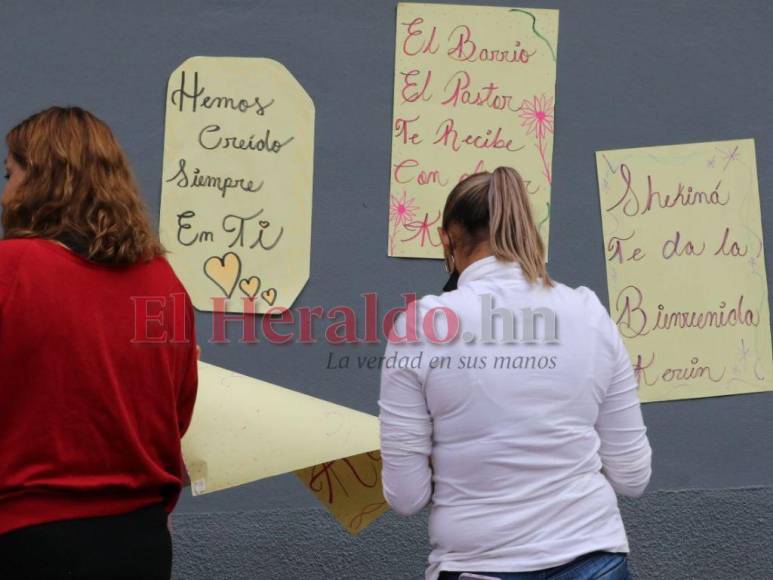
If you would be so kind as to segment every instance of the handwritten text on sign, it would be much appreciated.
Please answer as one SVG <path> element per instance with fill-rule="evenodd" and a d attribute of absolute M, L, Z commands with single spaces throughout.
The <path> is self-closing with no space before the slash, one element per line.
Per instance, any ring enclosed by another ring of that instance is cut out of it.
<path fill-rule="evenodd" d="M 597 152 L 597 162 L 611 314 L 624 338 L 635 367 L 642 401 L 669 400 L 773 390 L 769 308 L 754 144 L 753 140 L 733 141 Z"/>
<path fill-rule="evenodd" d="M 390 509 L 383 496 L 381 481 L 381 472 L 382 464 L 379 450 L 327 462 L 294 472 L 302 482 L 333 515 L 346 530 L 356 535 Z"/>
<path fill-rule="evenodd" d="M 547 243 L 552 171 L 558 11 L 548 10 L 403 3 L 398 5 L 395 59 L 393 136 L 390 195 L 388 255 L 404 257 L 442 257 L 437 230 L 443 205 L 452 187 L 467 175 L 504 165 L 515 167 L 525 178 L 543 239 Z"/>
<path fill-rule="evenodd" d="M 162 241 L 169 252 L 170 262 L 191 295 L 194 305 L 201 310 L 225 310 L 231 312 L 261 312 L 290 306 L 309 277 L 313 157 L 314 105 L 305 91 L 281 64 L 270 59 L 193 57 L 187 60 L 170 75 L 167 94 L 165 140 L 160 228 Z"/>

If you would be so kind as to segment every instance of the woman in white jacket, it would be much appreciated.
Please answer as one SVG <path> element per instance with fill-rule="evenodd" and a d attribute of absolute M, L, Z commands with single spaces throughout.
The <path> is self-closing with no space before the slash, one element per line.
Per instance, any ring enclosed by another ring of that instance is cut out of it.
<path fill-rule="evenodd" d="M 543 245 L 533 220 L 523 180 L 514 169 L 500 167 L 492 173 L 475 174 L 456 185 L 445 205 L 441 233 L 448 269 L 459 274 L 457 290 L 425 297 L 398 319 L 390 336 L 381 381 L 380 412 L 384 495 L 394 511 L 409 516 L 431 503 L 429 532 L 432 548 L 426 578 L 448 580 L 479 577 L 501 579 L 616 580 L 629 578 L 626 558 L 628 544 L 615 493 L 636 497 L 643 493 L 651 475 L 651 452 L 642 418 L 632 364 L 615 325 L 594 293 L 585 287 L 574 289 L 552 281 L 545 270 Z"/>

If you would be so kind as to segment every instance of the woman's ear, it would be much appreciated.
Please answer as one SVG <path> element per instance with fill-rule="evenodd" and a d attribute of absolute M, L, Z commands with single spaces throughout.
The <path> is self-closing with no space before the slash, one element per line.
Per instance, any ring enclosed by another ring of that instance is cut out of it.
<path fill-rule="evenodd" d="M 445 268 L 449 273 L 453 273 L 456 269 L 454 255 L 454 247 L 450 236 L 444 228 L 440 227 L 438 229 L 439 236 L 443 247 L 444 253 Z"/>
<path fill-rule="evenodd" d="M 449 236 L 445 229 L 441 227 L 438 227 L 438 232 L 441 242 L 446 253 L 451 253 L 451 241 Z"/>

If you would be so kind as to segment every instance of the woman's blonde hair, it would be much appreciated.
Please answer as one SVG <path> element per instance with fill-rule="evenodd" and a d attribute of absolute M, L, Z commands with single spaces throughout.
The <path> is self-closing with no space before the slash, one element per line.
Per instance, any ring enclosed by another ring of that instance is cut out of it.
<path fill-rule="evenodd" d="M 9 154 L 25 170 L 25 177 L 15 194 L 4 203 L 2 222 L 5 238 L 42 238 L 61 241 L 77 249 L 94 262 L 110 264 L 132 264 L 162 255 L 164 251 L 148 220 L 146 211 L 124 153 L 107 125 L 92 114 L 78 107 L 52 107 L 28 118 L 12 129 L 6 137 Z"/>
<path fill-rule="evenodd" d="M 518 262 L 527 280 L 533 283 L 539 281 L 547 287 L 553 284 L 546 270 L 544 246 L 533 218 L 525 184 L 517 171 L 509 167 L 499 167 L 492 172 L 483 172 L 471 175 L 457 184 L 447 198 L 443 213 L 442 226 L 448 232 L 452 225 L 458 225 L 461 230 L 462 239 L 458 241 L 467 252 L 471 252 L 478 243 L 488 240 L 493 253 L 500 260 Z"/>

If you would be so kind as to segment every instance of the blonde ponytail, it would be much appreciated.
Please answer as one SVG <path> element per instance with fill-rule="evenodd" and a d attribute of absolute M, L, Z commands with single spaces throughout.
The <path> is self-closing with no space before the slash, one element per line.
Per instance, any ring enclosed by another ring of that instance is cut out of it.
<path fill-rule="evenodd" d="M 533 283 L 539 282 L 546 286 L 554 285 L 545 268 L 545 252 L 543 243 L 533 219 L 526 186 L 517 171 L 508 167 L 499 167 L 492 173 L 483 172 L 469 176 L 454 187 L 447 199 L 443 214 L 442 226 L 447 232 L 452 224 L 458 224 L 465 234 L 459 245 L 471 252 L 477 244 L 487 240 L 494 255 L 500 260 L 518 262 L 527 280 Z"/>
<path fill-rule="evenodd" d="M 532 283 L 540 279 L 544 285 L 551 286 L 552 282 L 546 270 L 544 245 L 534 222 L 525 184 L 517 171 L 508 167 L 499 167 L 491 174 L 488 191 L 490 246 L 495 256 L 501 260 L 518 262 L 526 278 Z"/>

